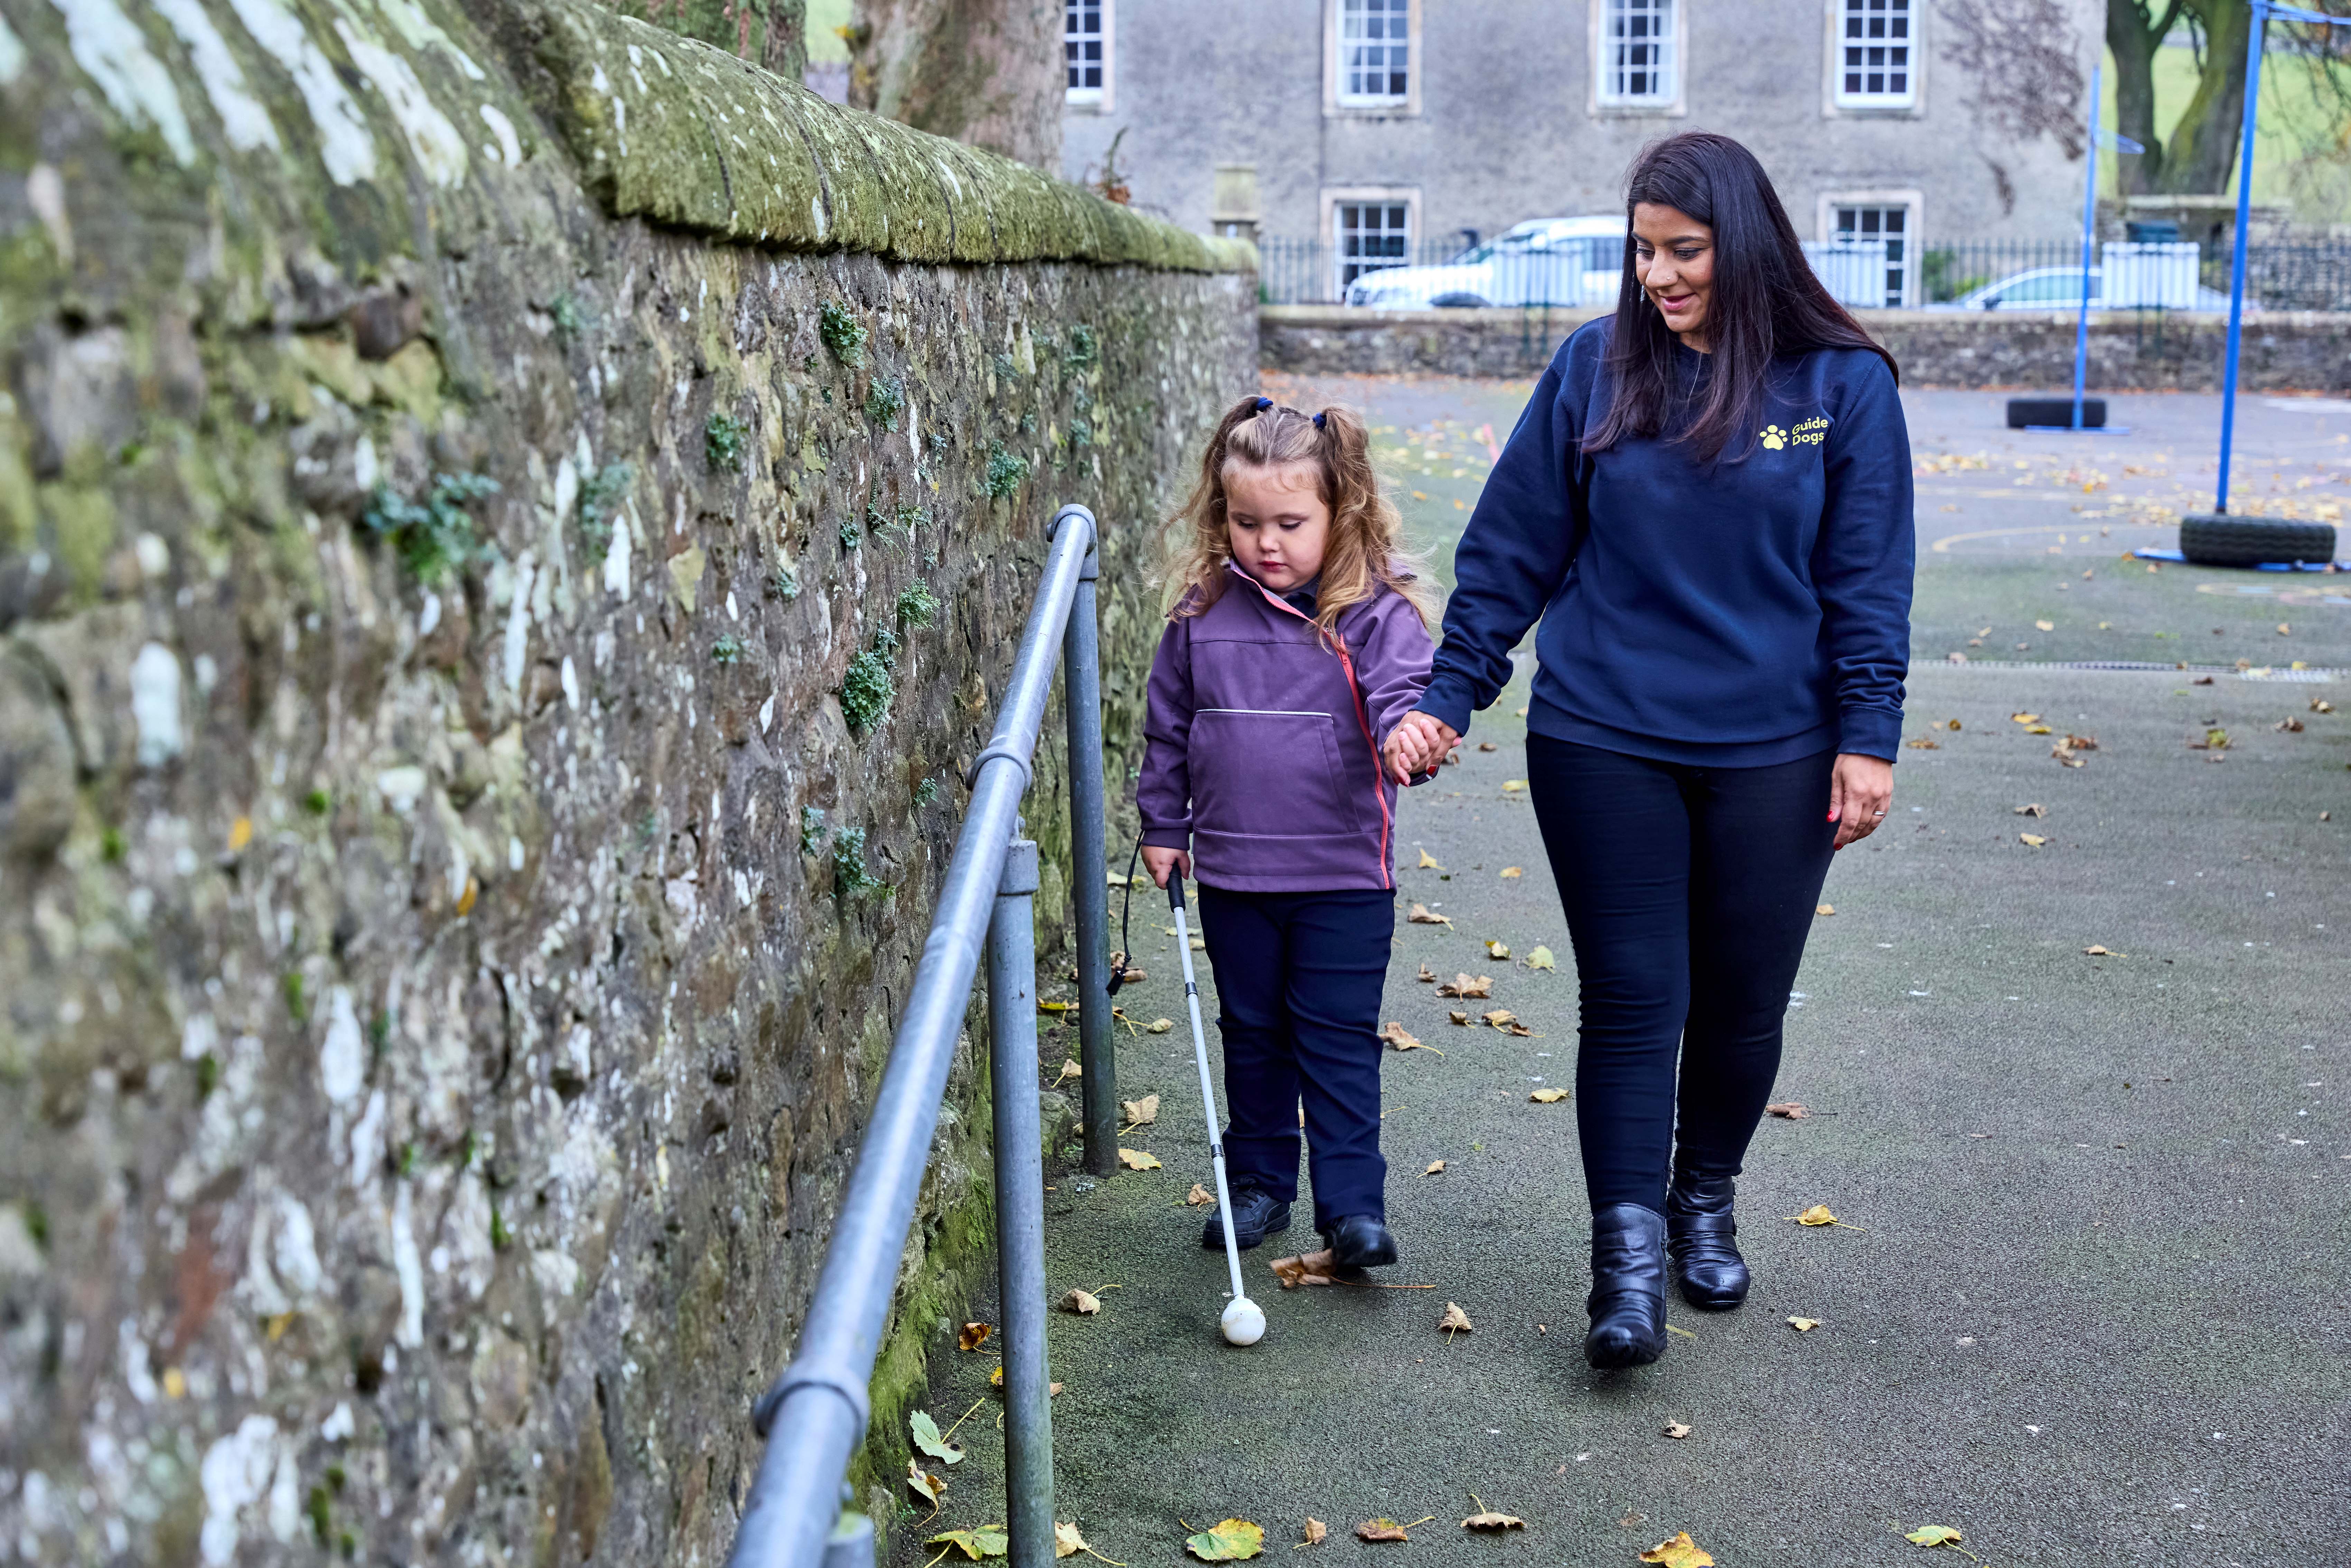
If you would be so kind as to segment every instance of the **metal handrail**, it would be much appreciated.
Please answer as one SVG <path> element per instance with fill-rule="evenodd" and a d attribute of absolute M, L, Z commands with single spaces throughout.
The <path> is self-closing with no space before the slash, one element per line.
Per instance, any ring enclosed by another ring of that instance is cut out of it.
<path fill-rule="evenodd" d="M 987 966 L 1007 1443 L 1008 1528 L 1011 1568 L 1051 1568 L 1053 1554 L 1050 1389 L 1045 1356 L 1041 1134 L 1038 1084 L 1031 900 L 1038 885 L 1036 846 L 1022 835 L 1019 815 L 1059 653 L 1065 659 L 1087 1166 L 1099 1169 L 1114 1158 L 1114 1076 L 1110 1038 L 1103 779 L 1095 590 L 1099 560 L 1097 521 L 1087 507 L 1069 504 L 1054 516 L 1047 560 L 992 737 L 972 768 L 970 802 L 792 1362 L 755 1407 L 754 1427 L 767 1442 L 729 1559 L 729 1568 L 851 1568 L 872 1561 L 872 1522 L 842 1510 L 843 1475 L 871 1418 L 867 1391 L 984 944 Z"/>

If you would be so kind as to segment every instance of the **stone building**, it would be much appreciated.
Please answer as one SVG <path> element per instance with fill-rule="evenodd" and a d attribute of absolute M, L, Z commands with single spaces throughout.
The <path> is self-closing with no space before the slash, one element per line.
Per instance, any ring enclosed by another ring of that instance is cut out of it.
<path fill-rule="evenodd" d="M 1136 204 L 1195 230 L 1215 226 L 1278 242 L 1319 241 L 1335 275 L 1353 256 L 1421 257 L 1530 218 L 1616 211 L 1627 164 L 1644 143 L 1684 129 L 1735 135 L 1759 153 L 1806 238 L 1882 235 L 1888 240 L 1888 304 L 1918 303 L 1921 241 L 2057 238 L 2074 231 L 2080 212 L 2079 101 L 2103 34 L 2100 0 L 1066 0 L 1065 172 L 1099 180 L 1110 157 Z M 2006 128 L 2036 120 L 2053 128 L 2040 135 Z"/>

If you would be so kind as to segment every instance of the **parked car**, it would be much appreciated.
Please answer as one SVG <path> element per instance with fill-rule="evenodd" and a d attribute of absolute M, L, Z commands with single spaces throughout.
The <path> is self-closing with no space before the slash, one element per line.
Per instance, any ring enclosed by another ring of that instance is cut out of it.
<path fill-rule="evenodd" d="M 1928 305 L 1926 308 L 1947 310 L 2078 310 L 2081 304 L 2081 267 L 2034 267 L 1973 289 L 1953 300 Z M 2198 285 L 2193 291 L 2193 304 L 2179 308 L 2199 312 L 2226 312 L 2230 306 L 2228 294 Z M 2090 303 L 2094 308 L 2102 306 L 2104 269 L 2090 268 Z M 2254 308 L 2249 299 L 2247 310 Z"/>
<path fill-rule="evenodd" d="M 1574 307 L 1614 303 L 1622 272 L 1626 222 L 1621 214 L 1527 221 L 1439 266 L 1385 268 L 1361 276 L 1346 289 L 1346 305 L 1391 309 L 1448 307 L 1513 307 L 1538 303 Z"/>

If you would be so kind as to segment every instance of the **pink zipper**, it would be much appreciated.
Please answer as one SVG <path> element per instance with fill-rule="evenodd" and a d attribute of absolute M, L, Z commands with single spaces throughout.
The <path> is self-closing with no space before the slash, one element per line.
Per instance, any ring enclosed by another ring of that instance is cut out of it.
<path fill-rule="evenodd" d="M 1350 691 L 1360 730 L 1365 739 L 1374 768 L 1374 797 L 1379 811 L 1381 825 L 1379 862 L 1382 870 L 1384 887 L 1392 891 L 1395 885 L 1391 862 L 1391 818 L 1385 800 L 1385 781 L 1378 747 L 1372 735 L 1358 678 L 1343 639 L 1333 625 L 1332 635 Z M 1259 591 L 1268 602 L 1312 626 L 1312 621 L 1246 572 L 1236 572 Z"/>

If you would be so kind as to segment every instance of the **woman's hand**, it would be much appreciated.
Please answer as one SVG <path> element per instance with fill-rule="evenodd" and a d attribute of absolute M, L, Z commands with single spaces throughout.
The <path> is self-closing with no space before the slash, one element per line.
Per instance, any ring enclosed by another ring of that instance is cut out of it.
<path fill-rule="evenodd" d="M 1827 820 L 1838 825 L 1833 848 L 1837 851 L 1871 834 L 1880 826 L 1890 807 L 1893 779 L 1892 764 L 1881 758 L 1857 754 L 1840 754 L 1834 763 Z"/>
<path fill-rule="evenodd" d="M 1399 785 L 1408 785 L 1415 775 L 1430 770 L 1461 741 L 1458 733 L 1431 715 L 1416 710 L 1405 715 L 1391 733 L 1384 748 L 1384 760 L 1387 770 Z"/>
<path fill-rule="evenodd" d="M 1171 871 L 1180 873 L 1188 882 L 1192 877 L 1192 862 L 1187 851 L 1151 846 L 1144 846 L 1140 852 L 1143 862 L 1157 886 L 1163 889 L 1166 887 Z"/>

